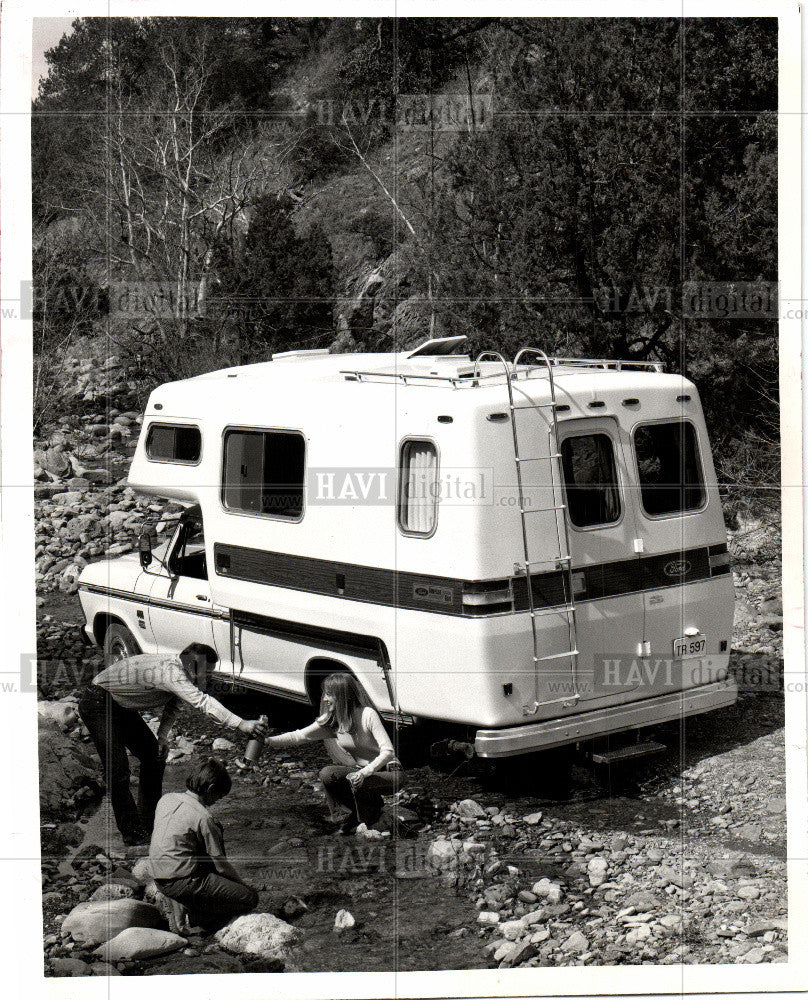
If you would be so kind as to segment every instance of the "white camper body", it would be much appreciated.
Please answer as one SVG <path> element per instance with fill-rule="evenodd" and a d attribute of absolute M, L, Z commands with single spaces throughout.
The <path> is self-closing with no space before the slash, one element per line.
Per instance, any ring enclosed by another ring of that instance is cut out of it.
<path fill-rule="evenodd" d="M 434 720 L 461 727 L 481 756 L 508 756 L 650 725 L 732 704 L 737 692 L 728 672 L 734 597 L 725 528 L 702 410 L 694 384 L 650 364 L 558 360 L 531 351 L 506 364 L 498 357 L 433 356 L 429 344 L 410 355 L 297 354 L 161 386 L 151 394 L 129 480 L 138 490 L 189 505 L 161 561 L 143 568 L 135 554 L 86 567 L 79 586 L 90 639 L 101 644 L 111 623 L 127 630 L 141 650 L 177 653 L 194 641 L 213 648 L 220 672 L 245 685 L 301 700 L 315 699 L 324 672 L 349 669 L 385 717 L 403 721 Z"/>

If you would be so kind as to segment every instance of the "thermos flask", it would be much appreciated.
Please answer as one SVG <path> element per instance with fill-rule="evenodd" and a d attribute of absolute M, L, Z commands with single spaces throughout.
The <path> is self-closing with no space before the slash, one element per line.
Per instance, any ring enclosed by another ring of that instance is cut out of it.
<path fill-rule="evenodd" d="M 258 737 L 254 736 L 247 743 L 244 756 L 246 761 L 252 764 L 256 763 L 260 756 L 264 745 L 264 737 Z M 259 720 L 265 727 L 268 723 L 268 716 L 262 715 Z"/>

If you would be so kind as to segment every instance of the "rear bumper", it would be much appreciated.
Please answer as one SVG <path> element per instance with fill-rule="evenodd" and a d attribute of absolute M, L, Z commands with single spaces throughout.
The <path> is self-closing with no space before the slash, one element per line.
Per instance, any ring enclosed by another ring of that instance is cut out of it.
<path fill-rule="evenodd" d="M 714 710 L 732 705 L 737 699 L 737 686 L 732 678 L 685 690 L 570 716 L 524 725 L 498 729 L 482 729 L 477 731 L 474 746 L 478 756 L 488 758 L 508 757 L 546 748 L 564 745 L 612 733 L 640 728 Z"/>

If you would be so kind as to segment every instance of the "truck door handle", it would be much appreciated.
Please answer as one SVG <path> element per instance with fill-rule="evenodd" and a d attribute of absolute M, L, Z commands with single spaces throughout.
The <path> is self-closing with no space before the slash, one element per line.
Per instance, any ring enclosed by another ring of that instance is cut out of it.
<path fill-rule="evenodd" d="M 197 600 L 204 601 L 209 601 L 209 597 L 203 594 L 199 594 L 197 595 L 196 596 Z"/>

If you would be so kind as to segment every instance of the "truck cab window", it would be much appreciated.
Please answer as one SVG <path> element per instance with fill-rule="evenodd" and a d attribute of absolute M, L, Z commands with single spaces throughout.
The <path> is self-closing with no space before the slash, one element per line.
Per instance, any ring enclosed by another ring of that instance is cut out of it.
<path fill-rule="evenodd" d="M 224 445 L 224 473 L 222 487 L 222 501 L 228 509 L 248 513 L 298 520 L 302 517 L 305 467 L 305 440 L 298 432 L 233 430 L 226 433 Z"/>
<path fill-rule="evenodd" d="M 704 505 L 706 497 L 702 476 L 695 430 L 692 424 L 686 421 L 672 421 L 639 426 L 635 431 L 634 440 L 643 509 L 650 516 L 672 515 L 700 509 Z"/>
<path fill-rule="evenodd" d="M 170 566 L 171 571 L 180 576 L 204 580 L 208 580 L 204 540 L 204 534 L 202 516 L 198 514 L 185 517 L 181 525 L 180 534 L 171 557 Z"/>
<path fill-rule="evenodd" d="M 402 445 L 398 498 L 398 518 L 401 529 L 408 534 L 430 536 L 436 528 L 438 500 L 438 465 L 437 450 L 433 442 L 422 440 L 408 440 Z"/>
<path fill-rule="evenodd" d="M 574 526 L 583 528 L 616 523 L 621 517 L 621 508 L 612 440 L 606 434 L 593 433 L 567 438 L 562 442 L 561 453 L 569 519 Z"/>

